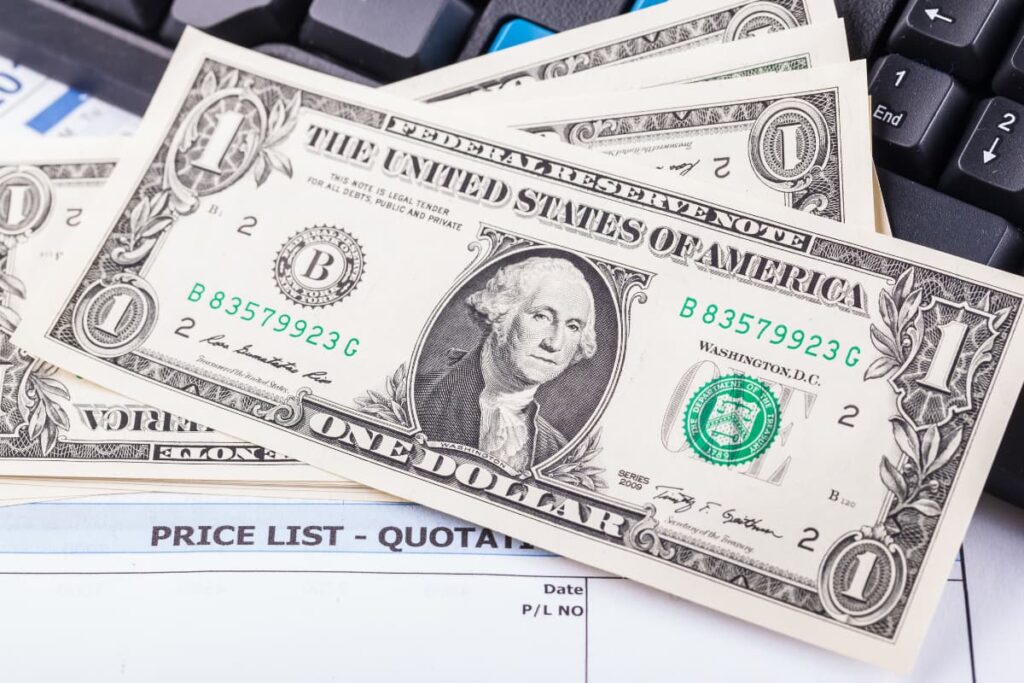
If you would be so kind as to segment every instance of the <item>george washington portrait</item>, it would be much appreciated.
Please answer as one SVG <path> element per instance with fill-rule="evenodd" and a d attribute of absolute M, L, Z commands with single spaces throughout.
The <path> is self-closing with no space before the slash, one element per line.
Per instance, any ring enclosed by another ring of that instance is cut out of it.
<path fill-rule="evenodd" d="M 600 277 L 583 260 L 546 249 L 547 254 L 507 260 L 471 279 L 457 292 L 430 331 L 416 375 L 415 402 L 419 424 L 429 441 L 479 455 L 510 473 L 522 475 L 563 448 L 592 413 L 608 381 L 610 361 L 599 362 L 603 355 L 614 357 L 614 313 L 609 312 L 608 290 L 600 288 Z M 613 348 L 603 350 L 602 341 Z"/>

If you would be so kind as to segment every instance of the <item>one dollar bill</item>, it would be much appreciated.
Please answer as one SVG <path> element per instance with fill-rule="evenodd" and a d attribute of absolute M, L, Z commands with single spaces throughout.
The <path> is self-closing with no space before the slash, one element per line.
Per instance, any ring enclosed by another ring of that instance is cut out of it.
<path fill-rule="evenodd" d="M 95 200 L 116 166 L 121 141 L 83 141 L 63 139 L 25 142 L 7 141 L 0 150 L 0 476 L 152 481 L 180 479 L 213 482 L 334 482 L 337 478 L 274 451 L 218 433 L 199 422 L 135 401 L 86 381 L 23 351 L 8 340 L 27 311 L 36 305 L 51 271 L 64 267 L 68 245 L 91 219 Z"/>
<path fill-rule="evenodd" d="M 664 174 L 514 131 L 492 130 L 187 31 L 137 137 L 102 197 L 103 214 L 83 227 L 47 293 L 20 324 L 15 343 L 90 380 L 406 499 L 421 502 L 576 559 L 845 654 L 905 670 L 913 660 L 974 507 L 1024 375 L 1019 319 L 1024 289 L 1019 278 L 899 241 L 857 231 L 836 231 L 832 222 L 713 189 L 698 197 L 669 187 Z"/>
<path fill-rule="evenodd" d="M 872 175 L 871 142 L 865 69 L 862 61 L 816 67 L 812 69 L 740 79 L 665 86 L 610 96 L 614 89 L 585 96 L 511 102 L 476 98 L 460 100 L 447 107 L 474 119 L 508 126 L 665 170 L 681 180 L 684 190 L 690 181 L 717 184 L 737 192 L 841 222 L 873 230 L 875 201 Z"/>
<path fill-rule="evenodd" d="M 697 51 L 674 52 L 646 59 L 613 63 L 605 67 L 586 70 L 562 78 L 536 82 L 517 88 L 489 90 L 482 102 L 488 105 L 503 102 L 518 103 L 525 99 L 534 100 L 587 96 L 597 93 L 606 93 L 621 97 L 624 91 L 668 85 L 749 77 L 803 70 L 825 65 L 849 62 L 844 22 L 840 19 L 787 30 L 763 34 L 742 41 L 709 45 Z M 452 107 L 456 111 L 478 99 L 453 98 L 436 103 L 438 107 Z"/>
<path fill-rule="evenodd" d="M 515 87 L 563 77 L 616 64 L 679 52 L 834 20 L 836 15 L 832 0 L 670 0 L 663 5 L 619 16 L 456 64 L 386 86 L 383 90 L 412 99 L 436 102 L 478 93 Z"/>

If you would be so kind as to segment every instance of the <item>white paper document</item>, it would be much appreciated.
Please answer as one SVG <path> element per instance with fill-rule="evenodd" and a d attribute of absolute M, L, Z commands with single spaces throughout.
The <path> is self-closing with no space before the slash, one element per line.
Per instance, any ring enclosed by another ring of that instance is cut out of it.
<path fill-rule="evenodd" d="M 482 528 L 411 504 L 291 502 L 131 496 L 0 509 L 0 606 L 9 617 L 0 622 L 0 676 L 4 681 L 43 680 L 176 682 L 190 678 L 258 681 L 515 681 L 611 682 L 634 680 L 734 681 L 738 680 L 991 682 L 1017 680 L 1015 641 L 1024 611 L 1024 587 L 1014 578 L 1024 556 L 1024 513 L 992 499 L 984 500 L 947 585 L 913 675 L 905 678 L 815 648 L 627 581 L 603 574 Z"/>

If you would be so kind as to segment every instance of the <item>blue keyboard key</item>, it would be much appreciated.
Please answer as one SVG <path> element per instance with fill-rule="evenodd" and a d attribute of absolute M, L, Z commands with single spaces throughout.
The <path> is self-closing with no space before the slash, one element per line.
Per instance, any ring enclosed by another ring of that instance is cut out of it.
<path fill-rule="evenodd" d="M 633 4 L 629 11 L 631 12 L 654 6 L 661 4 L 667 0 L 634 0 Z"/>
<path fill-rule="evenodd" d="M 487 51 L 494 52 L 551 35 L 555 32 L 531 21 L 518 17 L 509 20 L 502 24 Z"/>
<path fill-rule="evenodd" d="M 26 125 L 41 134 L 46 134 L 88 99 L 87 95 L 70 87 L 68 90 L 28 121 Z"/>

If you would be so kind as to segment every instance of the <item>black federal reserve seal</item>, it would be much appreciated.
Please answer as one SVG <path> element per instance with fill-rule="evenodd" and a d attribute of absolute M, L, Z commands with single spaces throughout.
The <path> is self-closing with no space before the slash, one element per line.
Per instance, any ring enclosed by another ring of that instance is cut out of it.
<path fill-rule="evenodd" d="M 301 231 L 286 242 L 278 252 L 274 266 L 274 276 L 278 287 L 284 296 L 300 305 L 310 307 L 327 307 L 343 299 L 355 289 L 362 278 L 364 267 L 364 254 L 356 239 L 343 229 L 331 226 L 315 226 Z"/>

